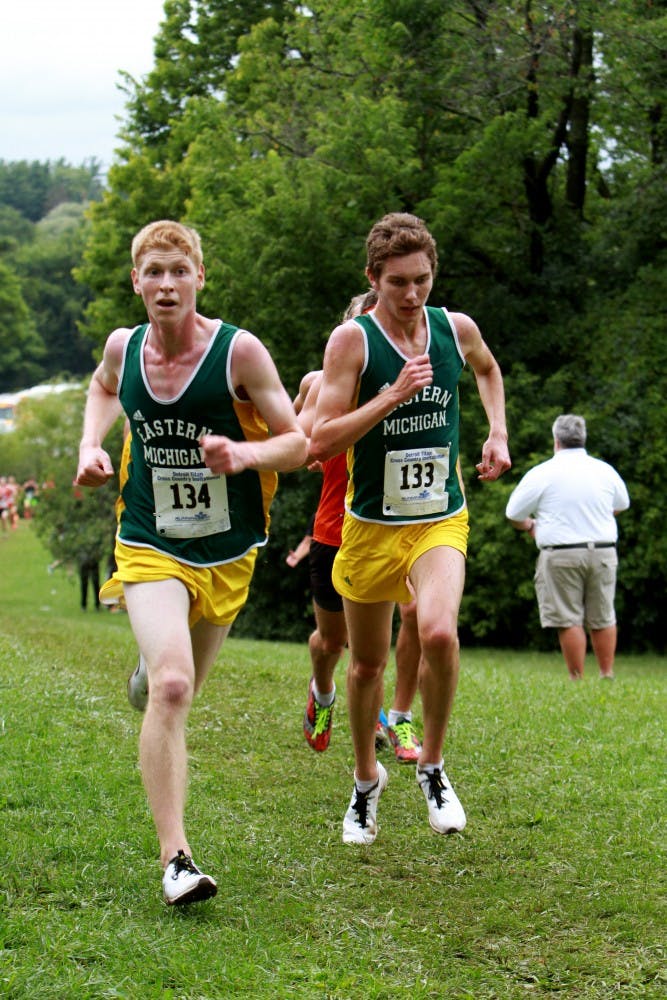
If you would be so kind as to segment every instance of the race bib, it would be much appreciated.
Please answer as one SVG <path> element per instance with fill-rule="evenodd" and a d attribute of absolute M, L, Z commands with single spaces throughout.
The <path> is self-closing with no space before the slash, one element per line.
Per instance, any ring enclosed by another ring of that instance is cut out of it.
<path fill-rule="evenodd" d="M 448 506 L 448 496 L 446 485 L 449 474 L 449 447 L 445 448 L 423 448 L 388 452 L 385 457 L 384 482 L 383 513 L 388 516 L 425 516 L 445 513 Z"/>
<path fill-rule="evenodd" d="M 152 482 L 155 505 L 156 529 L 159 536 L 177 538 L 197 538 L 230 530 L 231 526 L 225 475 L 212 473 L 209 468 L 187 469 L 152 468 Z"/>

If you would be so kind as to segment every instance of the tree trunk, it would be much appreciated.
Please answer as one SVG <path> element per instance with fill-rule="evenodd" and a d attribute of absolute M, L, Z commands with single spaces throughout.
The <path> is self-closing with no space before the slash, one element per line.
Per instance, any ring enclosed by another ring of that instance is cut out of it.
<path fill-rule="evenodd" d="M 567 142 L 568 156 L 566 183 L 566 201 L 579 215 L 583 215 L 586 192 L 588 142 L 590 110 L 590 92 L 594 80 L 593 65 L 593 37 L 591 31 L 583 31 L 577 28 L 573 33 L 573 46 L 571 72 L 573 89 L 570 110 L 570 118 Z"/>

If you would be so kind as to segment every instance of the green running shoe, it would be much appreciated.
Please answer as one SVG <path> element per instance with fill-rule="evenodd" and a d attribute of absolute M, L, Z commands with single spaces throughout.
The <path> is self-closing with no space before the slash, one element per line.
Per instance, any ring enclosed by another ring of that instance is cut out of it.
<path fill-rule="evenodd" d="M 396 758 L 399 763 L 416 763 L 422 748 L 412 722 L 406 718 L 400 717 L 393 726 L 389 724 L 387 728 L 388 737 L 394 749 Z"/>

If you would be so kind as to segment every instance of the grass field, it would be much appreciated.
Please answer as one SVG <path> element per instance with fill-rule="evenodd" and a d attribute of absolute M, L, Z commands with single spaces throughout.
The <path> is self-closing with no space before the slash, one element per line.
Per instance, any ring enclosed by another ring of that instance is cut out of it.
<path fill-rule="evenodd" d="M 413 768 L 400 767 L 385 753 L 390 782 L 379 808 L 380 833 L 371 848 L 343 846 L 340 824 L 351 793 L 352 753 L 343 696 L 339 699 L 331 749 L 316 756 L 302 740 L 301 721 L 309 673 L 307 646 L 230 639 L 191 716 L 188 826 L 195 857 L 219 882 L 217 898 L 182 911 L 166 909 L 161 899 L 157 846 L 136 763 L 140 718 L 126 703 L 125 682 L 136 656 L 126 616 L 79 611 L 75 580 L 45 571 L 49 558 L 25 523 L 19 531 L 0 541 L 0 813 L 4 855 L 0 875 L 0 996 L 10 998 L 100 998 L 204 1000 L 232 997 L 356 1000 L 552 997 L 664 997 L 667 993 L 665 965 L 665 660 L 657 657 L 620 657 L 615 682 L 599 682 L 591 662 L 583 684 L 570 684 L 558 654 L 463 649 L 460 685 L 446 750 L 446 767 L 469 817 L 465 833 L 445 838 L 431 832 Z"/>

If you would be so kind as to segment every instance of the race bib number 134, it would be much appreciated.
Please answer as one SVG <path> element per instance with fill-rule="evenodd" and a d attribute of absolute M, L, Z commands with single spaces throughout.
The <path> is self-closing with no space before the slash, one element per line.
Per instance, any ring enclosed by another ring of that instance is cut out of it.
<path fill-rule="evenodd" d="M 152 468 L 152 481 L 155 504 L 156 529 L 159 536 L 178 538 L 196 538 L 230 530 L 231 526 L 225 475 L 211 473 L 211 469 L 178 469 Z"/>

